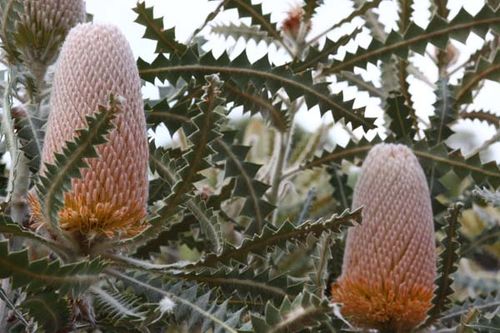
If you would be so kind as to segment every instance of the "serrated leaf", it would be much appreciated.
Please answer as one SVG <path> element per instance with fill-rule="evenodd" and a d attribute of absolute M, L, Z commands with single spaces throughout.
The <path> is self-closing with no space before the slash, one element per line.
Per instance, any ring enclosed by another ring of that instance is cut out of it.
<path fill-rule="evenodd" d="M 414 113 L 411 108 L 405 105 L 405 98 L 401 95 L 397 94 L 393 94 L 387 99 L 386 104 L 387 106 L 386 111 L 392 121 L 391 122 L 389 128 L 391 130 L 395 140 L 412 141 L 418 129 L 415 118 Z"/>
<path fill-rule="evenodd" d="M 447 80 L 441 79 L 436 84 L 437 88 L 435 93 L 437 98 L 434 104 L 434 114 L 430 118 L 430 128 L 426 130 L 426 136 L 430 146 L 433 146 L 441 143 L 449 137 L 453 133 L 450 127 L 451 123 L 457 119 L 457 113 L 454 104 L 455 100 L 450 90 Z"/>
<path fill-rule="evenodd" d="M 257 25 L 272 38 L 277 41 L 281 41 L 281 36 L 277 28 L 276 23 L 271 23 L 271 14 L 264 14 L 262 10 L 262 4 L 254 4 L 249 0 L 232 0 L 224 3 L 224 9 L 237 9 L 240 18 L 245 17 L 250 17 L 252 23 Z"/>
<path fill-rule="evenodd" d="M 23 227 L 18 224 L 13 222 L 11 219 L 4 215 L 0 215 L 0 233 L 5 235 L 6 234 L 15 236 L 20 237 L 31 240 L 48 248 L 53 250 L 60 255 L 63 249 L 59 248 L 57 243 L 49 239 L 47 239 Z"/>
<path fill-rule="evenodd" d="M 500 15 L 497 14 L 498 9 L 493 10 L 487 5 L 482 8 L 480 12 L 473 17 L 462 8 L 458 14 L 449 22 L 435 14 L 425 30 L 421 28 L 413 22 L 410 25 L 403 35 L 393 31 L 387 36 L 385 44 L 373 39 L 368 49 L 359 49 L 356 54 L 348 54 L 343 60 L 334 62 L 332 65 L 324 69 L 322 75 L 337 73 L 343 70 L 352 70 L 354 66 L 363 67 L 368 63 L 376 64 L 378 60 L 387 60 L 392 54 L 396 54 L 400 57 L 406 58 L 410 50 L 423 54 L 428 43 L 431 43 L 440 48 L 444 48 L 450 37 L 464 42 L 472 30 L 473 31 L 484 37 L 490 27 L 497 30 L 500 22 Z"/>
<path fill-rule="evenodd" d="M 269 186 L 253 178 L 261 166 L 244 160 L 250 147 L 238 145 L 230 145 L 231 136 L 226 133 L 223 139 L 217 139 L 215 148 L 220 154 L 222 158 L 226 160 L 225 169 L 225 177 L 236 177 L 236 185 L 233 195 L 245 198 L 245 203 L 240 214 L 250 217 L 253 222 L 247 232 L 251 234 L 261 231 L 266 224 L 266 216 L 269 215 L 274 208 L 270 203 L 262 198 Z"/>
<path fill-rule="evenodd" d="M 67 327 L 70 316 L 70 310 L 69 305 L 65 299 L 60 297 L 55 292 L 46 292 L 29 296 L 23 301 L 22 306 L 37 323 L 47 332 L 60 332 Z"/>
<path fill-rule="evenodd" d="M 231 61 L 226 53 L 216 60 L 210 52 L 200 57 L 195 49 L 190 49 L 183 57 L 172 56 L 168 59 L 160 54 L 150 65 L 140 58 L 138 62 L 140 76 L 146 81 L 153 82 L 155 78 L 176 82 L 180 76 L 188 82 L 192 75 L 200 81 L 205 74 L 218 73 L 222 80 L 235 82 L 241 89 L 245 89 L 248 83 L 252 82 L 256 86 L 265 87 L 273 94 L 283 87 L 292 101 L 304 96 L 306 104 L 309 108 L 318 105 L 322 114 L 331 109 L 336 120 L 343 118 L 352 123 L 354 127 L 363 126 L 367 128 L 374 128 L 373 122 L 365 118 L 362 114 L 362 110 L 353 110 L 353 101 L 344 102 L 342 95 L 332 96 L 328 88 L 328 83 L 322 83 L 314 84 L 311 71 L 307 71 L 295 76 L 287 66 L 274 67 L 270 65 L 268 59 L 265 57 L 254 63 L 250 64 L 244 53 Z"/>
<path fill-rule="evenodd" d="M 123 321 L 133 322 L 135 321 L 137 325 L 146 319 L 145 314 L 147 313 L 142 308 L 143 300 L 136 296 L 125 292 L 121 292 L 113 291 L 109 292 L 101 288 L 95 287 L 90 289 L 95 296 L 95 304 L 100 313 L 105 314 L 106 320 L 110 320 L 115 325 L 116 325 Z"/>
<path fill-rule="evenodd" d="M 451 275 L 458 269 L 458 262 L 460 258 L 459 253 L 460 244 L 458 240 L 459 234 L 458 229 L 460 225 L 459 220 L 458 221 L 463 205 L 461 204 L 455 204 L 448 209 L 448 213 L 444 219 L 445 226 L 444 227 L 445 238 L 441 241 L 442 247 L 442 251 L 439 255 L 438 262 L 438 275 L 436 281 L 437 288 L 434 292 L 434 297 L 432 301 L 433 306 L 428 313 L 428 317 L 426 321 L 427 325 L 433 322 L 442 312 L 448 308 L 451 302 L 449 297 L 454 292 L 451 286 L 453 279 Z"/>
<path fill-rule="evenodd" d="M 195 96 L 189 96 L 189 99 L 187 99 L 183 102 L 179 102 L 170 108 L 168 99 L 164 99 L 152 106 L 148 104 L 145 105 L 145 109 L 147 118 L 147 121 L 150 126 L 155 127 L 163 122 L 171 134 L 175 133 L 184 124 L 190 121 L 188 114 L 190 107 L 191 98 Z"/>
<path fill-rule="evenodd" d="M 242 300 L 248 299 L 258 299 L 265 300 L 271 298 L 280 302 L 284 297 L 296 295 L 301 290 L 297 290 L 298 285 L 294 285 L 284 274 L 278 275 L 272 273 L 270 268 L 257 272 L 249 267 L 242 269 L 237 265 L 233 267 L 222 267 L 218 269 L 210 269 L 206 268 L 196 272 L 181 272 L 174 274 L 175 278 L 182 279 L 188 281 L 195 281 L 211 288 L 216 288 L 222 291 L 227 297 L 234 296 Z"/>
<path fill-rule="evenodd" d="M 447 310 L 440 315 L 438 319 L 440 323 L 444 324 L 445 327 L 449 327 L 453 325 L 452 324 L 457 322 L 461 316 L 465 314 L 469 311 L 474 308 L 482 312 L 495 311 L 500 305 L 500 294 L 495 292 L 485 297 L 479 297 L 476 299 L 468 299 L 460 304 L 458 304 Z"/>
<path fill-rule="evenodd" d="M 269 45 L 275 43 L 275 40 L 270 37 L 266 31 L 262 31 L 259 26 L 249 26 L 241 22 L 238 24 L 230 23 L 226 25 L 224 24 L 216 24 L 211 27 L 211 33 L 226 39 L 232 38 L 237 42 L 240 38 L 247 42 L 251 40 L 255 41 L 256 44 L 263 42 Z"/>
<path fill-rule="evenodd" d="M 327 64 L 331 55 L 336 53 L 340 47 L 344 46 L 352 40 L 361 32 L 361 28 L 357 28 L 350 33 L 342 36 L 335 41 L 333 41 L 327 38 L 325 44 L 321 50 L 315 48 L 311 48 L 306 58 L 302 61 L 293 64 L 292 69 L 296 72 L 302 72 L 311 68 L 316 68 L 320 63 Z"/>
<path fill-rule="evenodd" d="M 218 215 L 213 209 L 208 209 L 205 203 L 200 199 L 200 198 L 196 197 L 188 201 L 187 206 L 189 210 L 194 216 L 198 222 L 201 230 L 205 236 L 205 240 L 210 243 L 210 248 L 212 252 L 218 254 L 222 249 L 222 242 L 221 227 Z"/>
<path fill-rule="evenodd" d="M 16 134 L 19 140 L 21 148 L 28 160 L 30 170 L 34 173 L 38 172 L 40 166 L 41 156 L 43 145 L 44 130 L 42 128 L 45 123 L 45 120 L 34 117 L 33 114 L 34 109 L 28 106 L 27 110 L 18 109 L 17 113 L 15 109 L 11 110 L 14 121 L 14 126 L 16 130 Z"/>
<path fill-rule="evenodd" d="M 167 297 L 174 302 L 172 311 L 175 318 L 178 323 L 184 323 L 189 331 L 196 327 L 202 327 L 202 331 L 206 331 L 213 329 L 219 332 L 224 332 L 237 333 L 236 327 L 237 327 L 244 308 L 236 312 L 232 312 L 227 309 L 228 299 L 220 304 L 212 303 L 212 291 L 205 291 L 195 285 L 185 287 L 182 282 L 168 285 L 149 280 L 143 281 L 142 277 L 137 278 L 114 270 L 108 270 L 108 272 L 134 288 L 138 294 L 144 294 L 158 302 L 158 295 L 161 297 Z M 157 294 L 153 297 L 151 293 Z"/>
<path fill-rule="evenodd" d="M 180 43 L 175 40 L 175 28 L 168 29 L 164 29 L 163 21 L 162 17 L 155 19 L 153 13 L 153 7 L 146 7 L 146 2 L 141 2 L 133 9 L 138 15 L 135 21 L 136 22 L 146 27 L 146 29 L 143 38 L 151 39 L 157 41 L 155 53 L 172 53 L 181 54 L 186 51 L 186 46 Z"/>
<path fill-rule="evenodd" d="M 272 100 L 267 97 L 267 90 L 264 89 L 259 91 L 253 84 L 249 84 L 246 89 L 241 89 L 235 84 L 230 81 L 224 83 L 223 92 L 227 98 L 235 103 L 235 106 L 242 105 L 245 111 L 248 111 L 252 114 L 259 112 L 270 120 L 270 123 L 274 125 L 277 129 L 283 132 L 289 128 L 291 121 L 290 116 L 286 110 L 281 110 L 281 103 L 273 103 Z"/>
<path fill-rule="evenodd" d="M 459 114 L 460 118 L 465 119 L 470 119 L 472 120 L 477 119 L 481 121 L 485 122 L 496 127 L 500 127 L 500 117 L 490 112 L 482 110 L 477 110 L 479 111 L 464 111 Z"/>
<path fill-rule="evenodd" d="M 270 301 L 266 304 L 264 316 L 253 314 L 251 320 L 252 320 L 253 332 L 260 333 L 297 332 L 302 331 L 306 328 L 312 328 L 320 325 L 321 321 L 326 321 L 330 320 L 328 313 L 331 312 L 328 301 L 305 291 L 293 299 L 293 302 L 286 298 L 277 309 Z"/>
<path fill-rule="evenodd" d="M 105 264 L 101 260 L 97 259 L 83 261 L 76 263 L 62 265 L 59 260 L 51 261 L 45 258 L 34 261 L 29 261 L 27 249 L 15 252 L 9 252 L 8 247 L 8 242 L 2 241 L 0 244 L 0 278 L 12 277 L 13 287 L 18 288 L 22 287 L 30 291 L 42 290 L 50 287 L 58 289 L 61 294 L 71 293 L 77 295 L 83 292 L 92 284 L 99 280 L 99 274 L 104 268 Z"/>
<path fill-rule="evenodd" d="M 469 175 L 479 184 L 485 182 L 489 182 L 492 186 L 496 187 L 500 185 L 500 171 L 495 161 L 483 164 L 480 159 L 479 154 L 476 154 L 467 158 L 467 159 L 458 151 L 449 152 L 444 144 L 440 144 L 432 148 L 428 147 L 425 142 L 418 142 L 413 148 L 414 153 L 419 158 L 424 166 L 431 166 L 436 162 L 436 172 L 442 175 L 452 169 L 458 177 L 464 178 Z"/>
<path fill-rule="evenodd" d="M 466 72 L 462 79 L 461 84 L 456 90 L 455 94 L 456 98 L 455 103 L 455 108 L 465 103 L 472 103 L 472 92 L 482 80 L 489 79 L 498 82 L 500 79 L 500 52 L 497 52 L 493 60 L 489 61 L 483 57 L 479 57 L 479 60 L 476 66 L 471 70 Z"/>
<path fill-rule="evenodd" d="M 264 228 L 261 233 L 251 238 L 245 238 L 240 246 L 235 247 L 230 244 L 226 244 L 223 252 L 219 255 L 211 254 L 207 254 L 203 260 L 195 264 L 197 266 L 202 266 L 215 267 L 218 263 L 229 264 L 231 261 L 246 262 L 248 254 L 265 254 L 269 248 L 279 247 L 282 248 L 290 241 L 304 241 L 310 234 L 318 236 L 327 231 L 335 233 L 340 231 L 344 227 L 350 226 L 355 222 L 360 222 L 361 214 L 360 209 L 352 212 L 346 211 L 340 215 L 335 214 L 327 219 L 321 219 L 314 221 L 307 221 L 297 227 L 289 222 L 285 222 L 277 229 L 268 224 Z"/>

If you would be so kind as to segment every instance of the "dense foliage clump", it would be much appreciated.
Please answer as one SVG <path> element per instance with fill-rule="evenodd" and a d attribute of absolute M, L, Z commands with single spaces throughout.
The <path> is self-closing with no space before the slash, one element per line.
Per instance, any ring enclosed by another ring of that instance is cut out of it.
<path fill-rule="evenodd" d="M 2 133 L 0 149 L 8 165 L 0 164 L 0 332 L 338 332 L 374 329 L 383 332 L 489 332 L 500 326 L 498 289 L 500 264 L 500 172 L 497 162 L 484 162 L 482 153 L 498 140 L 498 134 L 465 156 L 447 144 L 454 124 L 472 120 L 499 130 L 499 115 L 470 107 L 486 80 L 499 80 L 499 39 L 500 15 L 497 1 L 488 1 L 475 16 L 462 9 L 451 18 L 446 0 L 431 0 L 429 24 L 424 28 L 412 22 L 413 1 L 394 1 L 399 9 L 398 30 L 387 32 L 377 15 L 381 0 L 353 0 L 353 12 L 319 35 L 313 35 L 315 18 L 329 8 L 320 1 L 305 1 L 279 23 L 250 0 L 222 0 L 188 41 L 180 42 L 143 1 L 136 5 L 137 23 L 145 28 L 144 37 L 157 43 L 154 61 L 134 60 L 128 43 L 118 28 L 84 21 L 83 1 L 0 0 L 2 56 L 6 68 L 2 87 Z M 283 65 L 273 64 L 267 55 L 252 63 L 244 53 L 216 56 L 205 48 L 215 37 L 263 44 L 282 53 Z M 350 137 L 344 147 L 329 139 L 330 125 L 323 124 L 314 134 L 303 131 L 295 116 L 302 107 L 332 114 L 335 127 Z M 379 99 L 384 119 L 368 118 L 364 109 L 331 88 L 338 81 Z M 436 98 L 429 120 L 417 113 L 409 78 L 431 85 Z M 463 42 L 474 32 L 484 43 L 465 63 L 456 64 L 456 43 Z M 159 100 L 140 100 L 140 79 L 155 84 L 162 81 Z M 424 55 L 433 61 L 438 80 L 429 79 L 414 65 L 414 55 Z M 368 47 L 345 53 L 345 47 L 364 33 L 373 37 Z M 165 126 L 174 137 L 165 147 L 147 136 Z M 217 22 L 217 13 L 236 8 L 241 21 L 229 24 Z M 379 82 L 366 81 L 358 72 L 374 65 L 380 70 Z M 252 115 L 236 120 L 228 115 L 236 108 Z M 364 172 L 353 195 L 362 163 Z M 458 83 L 451 75 L 463 71 Z M 374 240 L 364 241 L 374 229 Z"/>

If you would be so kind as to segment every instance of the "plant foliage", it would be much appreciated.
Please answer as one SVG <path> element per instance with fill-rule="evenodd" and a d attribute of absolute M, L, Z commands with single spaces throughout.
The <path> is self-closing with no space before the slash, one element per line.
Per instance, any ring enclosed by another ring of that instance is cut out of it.
<path fill-rule="evenodd" d="M 146 39 L 155 42 L 154 61 L 137 60 L 138 73 L 145 82 L 160 84 L 158 98 L 143 101 L 149 134 L 167 129 L 173 139 L 165 144 L 151 138 L 149 148 L 149 197 L 144 230 L 131 237 L 100 238 L 71 236 L 59 227 L 59 219 L 65 196 L 87 165 L 86 158 L 99 158 L 95 147 L 105 144 L 124 101 L 112 94 L 108 104 L 99 106 L 50 164 L 40 165 L 51 87 L 51 81 L 32 76 L 19 51 L 20 43 L 32 37 L 15 28 L 23 7 L 20 0 L 0 0 L 0 35 L 7 72 L 3 92 L 1 154 L 10 153 L 12 164 L 0 166 L 0 279 L 0 332 L 332 332 L 353 331 L 330 299 L 330 284 L 340 276 L 347 228 L 362 222 L 362 209 L 350 210 L 353 190 L 361 163 L 370 149 L 380 142 L 402 143 L 412 149 L 424 169 L 433 201 L 439 257 L 435 294 L 427 318 L 416 331 L 488 332 L 499 326 L 498 300 L 500 171 L 498 161 L 485 161 L 486 152 L 498 139 L 500 119 L 494 111 L 473 107 L 485 83 L 499 80 L 500 7 L 485 5 L 474 16 L 463 9 L 451 16 L 447 1 L 432 1 L 429 23 L 422 27 L 413 20 L 416 1 L 392 1 L 398 9 L 397 27 L 388 33 L 378 15 L 384 2 L 353 0 L 353 10 L 318 35 L 314 26 L 329 8 L 326 1 L 305 0 L 301 6 L 289 10 L 284 21 L 276 22 L 264 3 L 247 0 L 214 1 L 214 10 L 186 41 L 177 39 L 175 28 L 165 28 L 164 19 L 142 0 L 133 8 Z M 450 147 L 456 124 L 475 121 L 495 129 L 498 134 L 470 152 Z M 420 114 L 412 85 L 415 81 L 429 85 L 436 99 L 428 119 Z M 484 44 L 462 64 L 454 64 L 454 42 L 464 43 L 473 32 Z M 299 115 L 304 109 L 334 116 L 332 124 L 323 123 L 313 134 L 303 129 Z M 383 118 L 368 117 L 368 108 L 346 98 L 346 87 L 376 99 Z M 439 78 L 434 82 L 414 64 L 419 56 L 433 63 Z M 256 45 L 269 47 L 267 54 L 254 62 L 248 55 Z M 43 221 L 37 221 L 25 201 L 39 201 Z M 218 13 L 231 10 L 239 19 L 230 23 L 219 21 Z M 376 80 L 367 80 L 359 69 L 371 71 L 376 66 L 380 74 Z M 209 49 L 213 39 L 225 41 L 225 50 Z M 237 53 L 231 42 L 243 43 L 247 52 Z M 360 38 L 373 35 L 367 48 L 359 45 Z M 243 117 L 232 116 L 242 110 Z"/>

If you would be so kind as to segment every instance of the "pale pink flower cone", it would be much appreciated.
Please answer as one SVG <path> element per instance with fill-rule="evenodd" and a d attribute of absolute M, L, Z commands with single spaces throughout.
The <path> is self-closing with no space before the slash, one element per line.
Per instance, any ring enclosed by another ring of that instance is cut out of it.
<path fill-rule="evenodd" d="M 436 253 L 431 200 L 425 176 L 417 159 L 411 150 L 404 145 L 380 144 L 373 147 L 364 161 L 361 175 L 355 188 L 352 209 L 363 206 L 362 225 L 349 228 L 341 276 L 332 287 L 333 301 L 343 304 L 341 312 L 356 326 L 401 332 L 408 332 L 424 320 L 431 305 L 436 275 Z"/>
<path fill-rule="evenodd" d="M 81 24 L 71 30 L 62 48 L 55 73 L 51 98 L 51 112 L 49 117 L 42 158 L 42 163 L 53 163 L 55 152 L 61 152 L 66 141 L 73 139 L 76 129 L 86 127 L 85 116 L 97 112 L 99 104 L 107 105 L 111 93 L 124 98 L 115 122 L 116 128 L 109 134 L 107 143 L 96 147 L 100 158 L 88 159 L 89 168 L 82 170 L 82 179 L 73 179 L 71 192 L 65 194 L 64 208 L 60 212 L 60 225 L 63 230 L 74 232 L 78 231 L 84 235 L 103 234 L 109 237 L 119 234 L 132 235 L 142 230 L 142 222 L 146 214 L 148 187 L 147 173 L 148 161 L 148 148 L 145 117 L 140 89 L 141 84 L 134 58 L 130 46 L 122 33 L 114 26 L 98 24 Z"/>

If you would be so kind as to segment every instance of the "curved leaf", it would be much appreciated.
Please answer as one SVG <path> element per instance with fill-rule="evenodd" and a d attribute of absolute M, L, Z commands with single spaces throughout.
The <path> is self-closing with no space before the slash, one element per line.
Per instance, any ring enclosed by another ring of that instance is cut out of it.
<path fill-rule="evenodd" d="M 332 96 L 328 88 L 328 83 L 322 83 L 314 84 L 311 71 L 307 71 L 299 75 L 294 75 L 286 66 L 274 67 L 270 65 L 266 56 L 253 64 L 250 64 L 244 53 L 231 61 L 226 54 L 214 60 L 212 53 L 208 53 L 200 57 L 195 49 L 190 49 L 183 57 L 171 56 L 169 60 L 161 54 L 150 64 L 139 58 L 138 64 L 140 76 L 145 80 L 153 83 L 155 78 L 176 82 L 180 76 L 188 82 L 192 76 L 200 80 L 207 74 L 218 73 L 223 80 L 227 81 L 232 79 L 243 91 L 250 81 L 254 86 L 265 87 L 273 94 L 283 87 L 292 101 L 303 96 L 308 107 L 318 105 L 322 114 L 331 109 L 336 120 L 343 118 L 352 123 L 354 127 L 363 126 L 367 128 L 374 128 L 373 122 L 363 117 L 362 110 L 352 110 L 353 101 L 344 102 L 342 95 Z"/>
<path fill-rule="evenodd" d="M 175 32 L 174 28 L 168 29 L 164 29 L 162 17 L 155 19 L 153 15 L 153 7 L 146 7 L 145 2 L 141 2 L 133 9 L 138 15 L 135 21 L 136 22 L 146 27 L 145 33 L 143 37 L 157 41 L 155 53 L 174 53 L 181 54 L 186 51 L 186 46 L 180 43 L 175 40 Z"/>
<path fill-rule="evenodd" d="M 460 258 L 458 253 L 460 246 L 458 239 L 459 235 L 458 229 L 460 225 L 459 220 L 458 221 L 463 205 L 461 204 L 455 204 L 448 209 L 448 214 L 445 216 L 444 221 L 446 225 L 444 227 L 445 237 L 442 241 L 442 251 L 439 256 L 438 263 L 438 276 L 436 280 L 437 289 L 434 292 L 434 297 L 432 301 L 433 305 L 428 314 L 429 316 L 425 323 L 429 324 L 432 323 L 445 309 L 449 307 L 451 301 L 449 297 L 454 292 L 451 286 L 453 279 L 451 276 L 458 268 L 458 262 Z"/>
<path fill-rule="evenodd" d="M 242 243 L 237 248 L 228 243 L 223 251 L 220 255 L 209 254 L 199 263 L 193 264 L 196 266 L 216 266 L 218 263 L 227 264 L 234 260 L 240 262 L 246 262 L 248 254 L 263 254 L 267 252 L 269 248 L 278 247 L 283 248 L 287 242 L 292 240 L 299 241 L 304 241 L 308 235 L 313 235 L 318 236 L 327 230 L 335 233 L 339 232 L 342 228 L 353 225 L 353 222 L 360 222 L 361 216 L 361 211 L 357 210 L 352 212 L 346 211 L 340 215 L 335 214 L 327 219 L 320 219 L 316 221 L 307 221 L 300 225 L 296 226 L 289 222 L 285 222 L 277 229 L 269 225 L 265 226 L 261 234 L 256 235 L 252 238 L 245 238 Z"/>
<path fill-rule="evenodd" d="M 457 88 L 456 93 L 456 97 L 455 106 L 458 106 L 462 104 L 472 102 L 472 90 L 476 88 L 481 81 L 485 79 L 489 79 L 498 82 L 500 79 L 500 52 L 497 52 L 495 58 L 491 62 L 486 59 L 482 57 L 479 58 L 479 61 L 476 67 L 470 71 L 466 72 L 462 80 L 461 85 Z"/>
<path fill-rule="evenodd" d="M 105 264 L 99 259 L 88 260 L 70 264 L 63 265 L 58 261 L 49 261 L 47 258 L 29 262 L 27 249 L 16 252 L 8 252 L 8 242 L 2 241 L 0 244 L 0 278 L 12 277 L 13 285 L 14 288 L 23 287 L 31 291 L 40 290 L 50 287 L 57 289 L 63 294 L 70 292 L 75 295 L 82 293 L 92 284 L 99 281 L 99 274 L 104 268 Z"/>
<path fill-rule="evenodd" d="M 406 57 L 410 49 L 418 53 L 423 54 L 428 43 L 432 43 L 441 48 L 446 46 L 449 37 L 454 38 L 464 42 L 472 29 L 483 37 L 490 27 L 497 30 L 500 22 L 500 15 L 498 15 L 498 9 L 493 10 L 486 4 L 474 18 L 463 9 L 449 22 L 435 14 L 425 31 L 412 22 L 403 36 L 395 31 L 391 32 L 384 43 L 373 40 L 367 50 L 361 49 L 355 54 L 349 54 L 341 61 L 337 61 L 323 70 L 322 75 L 337 73 L 343 70 L 352 70 L 354 66 L 363 67 L 369 62 L 375 64 L 379 60 L 387 60 L 392 54 L 396 54 L 401 57 Z"/>
<path fill-rule="evenodd" d="M 65 299 L 59 297 L 56 293 L 50 292 L 45 292 L 40 294 L 28 296 L 27 298 L 22 304 L 23 309 L 27 310 L 29 314 L 40 326 L 44 328 L 46 332 L 60 332 L 67 327 L 70 316 L 70 309 L 69 305 Z"/>

